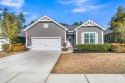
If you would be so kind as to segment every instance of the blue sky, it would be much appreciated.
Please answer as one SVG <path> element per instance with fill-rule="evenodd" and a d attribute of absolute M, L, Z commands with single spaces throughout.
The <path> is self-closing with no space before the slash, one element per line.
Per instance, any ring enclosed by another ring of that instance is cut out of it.
<path fill-rule="evenodd" d="M 10 12 L 15 12 L 16 14 L 20 12 L 23 12 L 25 15 L 25 19 L 26 17 L 27 23 L 28 23 L 33 20 L 37 20 L 38 19 L 44 15 L 47 15 L 56 21 L 60 23 L 60 22 L 65 23 L 71 24 L 75 22 L 83 21 L 84 22 L 90 19 L 105 27 L 107 27 L 108 23 L 113 15 L 116 13 L 118 6 L 124 6 L 125 8 L 125 0 L 0 0 L 0 8 L 8 8 Z"/>

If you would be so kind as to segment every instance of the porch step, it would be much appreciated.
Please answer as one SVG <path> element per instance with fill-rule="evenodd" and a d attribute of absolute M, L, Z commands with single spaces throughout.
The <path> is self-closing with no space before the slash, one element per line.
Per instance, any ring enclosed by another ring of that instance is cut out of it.
<path fill-rule="evenodd" d="M 68 47 L 69 50 L 73 50 L 73 47 Z"/>

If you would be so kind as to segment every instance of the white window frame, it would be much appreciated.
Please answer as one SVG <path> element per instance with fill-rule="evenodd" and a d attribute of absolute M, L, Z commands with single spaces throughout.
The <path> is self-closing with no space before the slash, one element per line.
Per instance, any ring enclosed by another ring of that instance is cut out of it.
<path fill-rule="evenodd" d="M 85 40 L 84 35 L 84 34 L 88 34 L 95 33 L 95 43 L 90 43 L 90 40 L 88 44 L 98 44 L 98 33 L 94 32 L 83 32 L 81 35 L 81 43 L 84 44 L 84 38 Z"/>

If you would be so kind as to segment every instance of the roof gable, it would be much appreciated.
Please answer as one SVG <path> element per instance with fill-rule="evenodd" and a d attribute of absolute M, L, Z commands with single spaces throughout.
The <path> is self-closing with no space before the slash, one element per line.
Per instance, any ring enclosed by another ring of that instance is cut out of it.
<path fill-rule="evenodd" d="M 25 31 L 29 29 L 33 26 L 39 22 L 42 22 L 49 21 L 47 22 L 51 21 L 58 25 L 59 26 L 66 30 L 69 30 L 63 26 L 55 21 L 49 17 L 45 15 L 44 16 L 32 24 L 23 30 Z"/>
<path fill-rule="evenodd" d="M 75 29 L 76 30 L 77 30 L 82 27 L 85 26 L 98 26 L 100 29 L 105 30 L 105 28 L 104 28 L 100 25 L 91 20 L 88 20 L 88 21 L 82 24 L 82 25 Z"/>

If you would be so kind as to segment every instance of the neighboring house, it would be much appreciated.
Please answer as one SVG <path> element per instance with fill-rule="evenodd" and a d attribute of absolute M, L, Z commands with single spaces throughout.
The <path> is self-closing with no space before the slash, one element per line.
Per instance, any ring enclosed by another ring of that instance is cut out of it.
<path fill-rule="evenodd" d="M 112 35 L 111 36 L 112 31 L 108 28 L 104 31 L 104 42 L 109 42 L 110 43 L 117 42 L 116 38 Z"/>
<path fill-rule="evenodd" d="M 9 39 L 6 38 L 2 36 L 0 36 L 0 51 L 4 50 L 2 48 L 3 43 L 4 44 L 8 44 L 9 43 Z M 18 36 L 18 38 L 20 42 L 21 43 L 25 44 L 25 31 L 24 33 L 23 28 Z M 0 27 L 0 35 L 2 33 L 1 26 Z"/>
<path fill-rule="evenodd" d="M 61 50 L 62 47 L 66 42 L 67 46 L 67 47 L 71 47 L 75 45 L 76 44 L 103 44 L 104 42 L 103 31 L 106 29 L 104 28 L 98 24 L 94 22 L 91 20 L 89 20 L 81 25 L 77 26 L 63 26 L 52 19 L 45 15 L 46 16 L 44 16 L 31 25 L 25 29 L 23 30 L 26 31 L 26 46 L 32 50 Z"/>
<path fill-rule="evenodd" d="M 9 40 L 0 35 L 0 47 L 0 51 L 2 51 L 2 45 L 10 42 L 9 41 Z M 0 34 L 2 33 L 1 26 L 0 27 Z"/>

